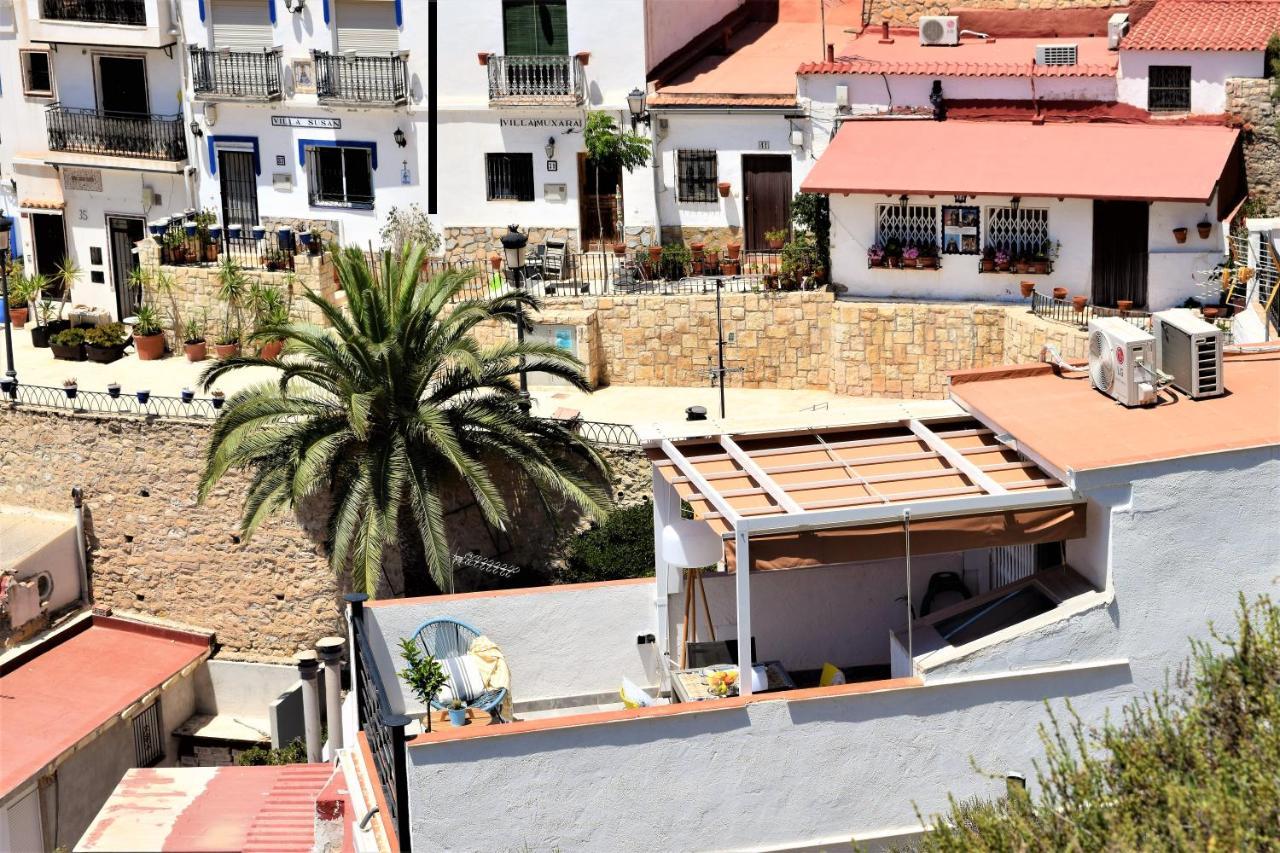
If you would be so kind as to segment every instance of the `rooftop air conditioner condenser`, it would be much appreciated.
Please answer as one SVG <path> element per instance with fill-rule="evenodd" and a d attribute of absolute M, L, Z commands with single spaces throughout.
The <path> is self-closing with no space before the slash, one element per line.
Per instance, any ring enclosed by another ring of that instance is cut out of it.
<path fill-rule="evenodd" d="M 1223 373 L 1223 334 L 1221 329 L 1195 315 L 1190 309 L 1171 309 L 1153 314 L 1153 326 L 1157 363 L 1161 371 L 1172 376 L 1172 385 L 1194 400 L 1224 394 Z"/>
<path fill-rule="evenodd" d="M 1127 407 L 1153 404 L 1157 398 L 1154 380 L 1155 356 L 1155 340 L 1152 335 L 1118 317 L 1094 318 L 1089 323 L 1089 371 L 1093 386 Z"/>
<path fill-rule="evenodd" d="M 959 34 L 958 16 L 921 16 L 919 20 L 919 26 L 920 44 L 930 46 L 958 46 Z"/>

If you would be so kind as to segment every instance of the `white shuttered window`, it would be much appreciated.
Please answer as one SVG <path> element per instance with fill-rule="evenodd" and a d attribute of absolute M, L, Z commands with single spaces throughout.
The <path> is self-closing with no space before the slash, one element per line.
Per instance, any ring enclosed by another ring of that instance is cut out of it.
<path fill-rule="evenodd" d="M 234 51 L 260 51 L 273 46 L 273 37 L 267 4 L 262 0 L 212 0 L 211 18 L 214 48 L 229 48 Z"/>
<path fill-rule="evenodd" d="M 398 32 L 395 19 L 395 4 L 390 0 L 340 0 L 336 3 L 338 47 L 339 51 L 353 50 L 362 53 L 386 54 L 400 49 Z"/>

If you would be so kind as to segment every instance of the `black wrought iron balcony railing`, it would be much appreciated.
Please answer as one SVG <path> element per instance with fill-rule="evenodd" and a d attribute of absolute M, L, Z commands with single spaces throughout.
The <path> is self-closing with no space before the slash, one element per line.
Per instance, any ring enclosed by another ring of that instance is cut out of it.
<path fill-rule="evenodd" d="M 146 26 L 145 0 L 41 0 L 41 17 L 46 20 L 83 22 L 143 26 Z"/>
<path fill-rule="evenodd" d="M 550 104 L 581 104 L 585 99 L 585 83 L 582 62 L 577 56 L 505 56 L 495 55 L 488 58 L 489 95 L 491 102 L 527 105 Z"/>
<path fill-rule="evenodd" d="M 408 73 L 405 55 L 399 52 L 386 55 L 333 54 L 314 50 L 317 96 L 320 102 L 357 103 L 374 106 L 393 106 L 408 103 Z"/>
<path fill-rule="evenodd" d="M 272 100 L 281 98 L 281 48 L 276 47 L 255 51 L 233 51 L 225 49 L 212 50 L 192 45 L 189 47 L 194 92 L 205 100 L 220 98 L 251 100 Z"/>
<path fill-rule="evenodd" d="M 182 115 L 175 116 L 105 112 L 93 109 L 71 108 L 55 103 L 46 109 L 46 118 L 49 146 L 51 150 L 163 160 L 185 160 L 187 155 Z"/>

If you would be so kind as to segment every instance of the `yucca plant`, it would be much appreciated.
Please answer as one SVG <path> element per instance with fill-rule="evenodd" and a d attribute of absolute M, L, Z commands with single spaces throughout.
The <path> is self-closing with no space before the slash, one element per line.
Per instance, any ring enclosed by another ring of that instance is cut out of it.
<path fill-rule="evenodd" d="M 491 525 L 506 530 L 511 517 L 495 481 L 517 478 L 536 492 L 548 508 L 553 497 L 573 504 L 590 516 L 603 519 L 609 504 L 607 462 L 592 444 L 557 423 L 533 417 L 522 408 L 516 380 L 521 362 L 586 391 L 579 360 L 550 343 L 508 341 L 484 347 L 473 336 L 478 325 L 493 321 L 515 324 L 539 304 L 522 291 L 484 300 L 458 300 L 468 276 L 455 272 L 419 280 L 425 248 L 415 243 L 396 256 L 386 252 L 372 266 L 358 247 L 334 253 L 334 263 L 349 306 L 344 312 L 308 288 L 304 296 L 332 328 L 291 321 L 261 326 L 258 335 L 284 340 L 295 357 L 284 363 L 247 355 L 211 365 L 200 378 L 206 390 L 227 373 L 256 365 L 278 368 L 278 380 L 249 387 L 229 398 L 212 434 L 199 493 L 202 502 L 230 469 L 246 470 L 250 478 L 240 525 L 246 540 L 268 516 L 322 492 L 328 494 L 331 565 L 350 574 L 354 588 L 375 594 L 386 555 L 399 552 L 409 592 L 451 590 L 452 564 L 445 526 L 446 495 L 466 489 Z"/>

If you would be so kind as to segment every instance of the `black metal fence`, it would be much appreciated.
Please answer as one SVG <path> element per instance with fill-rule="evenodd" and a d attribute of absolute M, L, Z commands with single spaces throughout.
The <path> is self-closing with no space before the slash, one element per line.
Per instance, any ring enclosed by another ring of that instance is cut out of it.
<path fill-rule="evenodd" d="M 170 116 L 106 112 L 93 109 L 65 107 L 55 102 L 46 109 L 47 134 L 51 150 L 169 160 L 184 160 L 188 156 L 181 114 Z"/>
<path fill-rule="evenodd" d="M 281 49 L 277 47 L 255 52 L 245 51 L 211 50 L 189 45 L 194 91 L 200 95 L 217 95 L 235 98 L 270 100 L 281 97 Z"/>
<path fill-rule="evenodd" d="M 776 253 L 743 252 L 738 259 L 677 259 L 670 256 L 655 258 L 642 249 L 625 255 L 598 252 L 567 253 L 560 257 L 541 255 L 531 256 L 519 280 L 525 289 L 539 298 L 616 295 L 686 295 L 715 292 L 719 285 L 726 292 L 749 292 L 782 288 L 780 256 Z M 428 274 L 455 271 L 468 274 L 470 279 L 459 298 L 476 299 L 500 294 L 515 284 L 515 274 L 488 261 L 430 261 L 425 269 Z"/>
<path fill-rule="evenodd" d="M 145 0 L 41 0 L 41 17 L 47 20 L 71 21 L 129 25 L 146 25 Z"/>
<path fill-rule="evenodd" d="M 274 271 L 293 271 L 295 267 L 295 254 L 310 251 L 309 247 L 303 246 L 300 236 L 291 231 L 279 231 L 243 226 L 237 231 L 223 227 L 196 226 L 193 233 L 182 217 L 170 221 L 159 237 L 162 264 L 173 266 L 192 266 L 219 263 L 223 257 L 232 257 L 241 268 Z"/>
<path fill-rule="evenodd" d="M 1081 310 L 1076 310 L 1073 300 L 1057 299 L 1033 292 L 1031 297 L 1032 311 L 1035 315 L 1046 319 L 1086 328 L 1092 318 L 1119 317 L 1149 333 L 1153 327 L 1150 313 L 1144 311 L 1128 310 L 1124 311 L 1086 303 Z"/>
<path fill-rule="evenodd" d="M 333 101 L 371 105 L 399 105 L 407 103 L 408 89 L 407 62 L 399 52 L 385 56 L 346 54 L 332 54 L 322 51 L 313 51 L 316 73 L 317 98 L 321 102 Z"/>
<path fill-rule="evenodd" d="M 553 56 L 491 55 L 487 62 L 490 99 L 496 101 L 544 102 L 561 100 L 581 103 L 585 97 L 585 84 L 581 60 L 572 56 Z"/>

